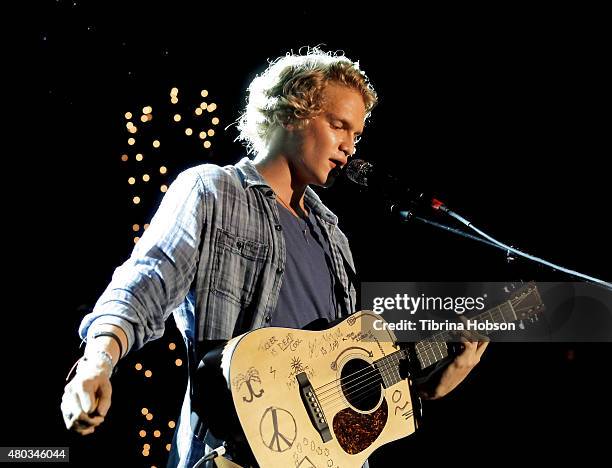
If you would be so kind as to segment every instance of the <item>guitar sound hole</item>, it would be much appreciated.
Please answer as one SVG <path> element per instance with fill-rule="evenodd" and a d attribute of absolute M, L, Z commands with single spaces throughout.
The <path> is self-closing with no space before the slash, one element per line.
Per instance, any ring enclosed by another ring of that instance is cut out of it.
<path fill-rule="evenodd" d="M 368 411 L 374 408 L 380 400 L 382 380 L 380 374 L 376 368 L 365 361 L 361 359 L 352 359 L 345 364 L 341 372 L 341 386 L 344 396 L 352 406 L 362 411 Z"/>

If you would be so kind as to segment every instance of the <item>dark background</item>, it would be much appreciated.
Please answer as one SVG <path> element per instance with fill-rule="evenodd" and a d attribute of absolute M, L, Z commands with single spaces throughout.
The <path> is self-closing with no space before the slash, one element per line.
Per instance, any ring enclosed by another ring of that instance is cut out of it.
<path fill-rule="evenodd" d="M 610 277 L 609 217 L 610 213 L 609 170 L 604 168 L 610 155 L 609 35 L 602 12 L 584 9 L 516 10 L 445 9 L 440 6 L 427 12 L 356 4 L 281 7 L 134 2 L 113 5 L 60 1 L 40 3 L 24 15 L 28 39 L 10 44 L 20 60 L 12 75 L 24 84 L 20 144 L 11 159 L 19 168 L 8 201 L 18 247 L 9 295 L 17 300 L 7 311 L 13 353 L 5 380 L 3 446 L 70 446 L 72 465 L 163 466 L 172 432 L 166 423 L 177 418 L 185 382 L 184 366 L 173 365 L 184 350 L 171 320 L 165 337 L 130 355 L 114 378 L 114 404 L 105 424 L 92 436 L 80 438 L 64 430 L 59 408 L 66 372 L 79 356 L 77 327 L 133 246 L 132 223 L 147 223 L 162 195 L 158 185 L 169 182 L 184 168 L 207 162 L 231 164 L 244 155 L 232 125 L 245 101 L 244 89 L 269 59 L 310 44 L 343 51 L 367 72 L 380 97 L 357 155 L 405 176 L 408 184 L 434 192 L 458 212 L 499 239 L 557 263 L 605 279 Z M 416 435 L 381 448 L 372 458 L 372 467 L 389 466 L 402 461 L 452 463 L 554 461 L 573 456 L 606 457 L 603 442 L 610 407 L 605 389 L 611 346 L 597 343 L 515 344 L 491 344 L 481 363 L 463 384 L 444 400 L 425 403 L 425 426 Z M 520 261 L 508 266 L 503 253 L 418 223 L 398 225 L 372 197 L 342 180 L 320 195 L 337 214 L 350 240 L 362 281 L 463 281 L 564 280 L 566 276 Z M 216 102 L 220 121 L 209 151 L 183 132 L 193 108 L 203 100 Z M 128 186 L 127 177 L 143 173 L 125 141 L 134 135 L 142 145 L 156 136 L 163 144 L 157 152 L 143 145 L 146 163 L 167 165 L 167 177 L 153 172 L 150 186 Z M 138 118 L 145 105 L 152 105 L 154 119 L 132 136 L 126 132 L 124 113 L 130 111 Z M 172 123 L 169 90 L 178 86 L 181 124 Z M 154 373 L 149 380 L 133 367 L 138 361 Z M 147 422 L 140 411 L 146 406 L 155 416 Z M 152 445 L 148 458 L 141 455 L 144 442 Z M 135 193 L 144 199 L 137 208 L 130 201 Z M 124 151 L 131 155 L 128 164 L 119 160 Z M 198 96 L 201 88 L 210 91 L 207 99 Z M 155 428 L 163 432 L 159 439 L 150 436 Z"/>

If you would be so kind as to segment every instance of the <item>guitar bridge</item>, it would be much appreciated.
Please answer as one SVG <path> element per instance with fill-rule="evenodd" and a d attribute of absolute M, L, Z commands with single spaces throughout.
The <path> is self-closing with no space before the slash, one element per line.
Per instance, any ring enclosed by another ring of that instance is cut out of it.
<path fill-rule="evenodd" d="M 313 425 L 321 437 L 324 443 L 332 439 L 331 433 L 324 414 L 317 397 L 311 384 L 305 372 L 295 375 L 298 382 L 301 399 Z"/>

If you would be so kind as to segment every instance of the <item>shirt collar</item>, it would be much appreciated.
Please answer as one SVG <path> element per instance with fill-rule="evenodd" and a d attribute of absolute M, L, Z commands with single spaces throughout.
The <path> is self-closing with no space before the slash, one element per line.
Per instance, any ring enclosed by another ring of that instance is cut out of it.
<path fill-rule="evenodd" d="M 267 190 L 271 192 L 270 196 L 275 194 L 265 180 L 257 170 L 251 159 L 247 157 L 243 157 L 235 166 L 240 173 L 243 186 L 246 189 L 253 188 L 257 188 L 261 190 Z M 323 203 L 319 197 L 309 185 L 306 189 L 304 199 L 305 205 L 317 215 L 326 221 L 334 225 L 338 224 L 338 219 L 336 215 L 331 212 Z"/>

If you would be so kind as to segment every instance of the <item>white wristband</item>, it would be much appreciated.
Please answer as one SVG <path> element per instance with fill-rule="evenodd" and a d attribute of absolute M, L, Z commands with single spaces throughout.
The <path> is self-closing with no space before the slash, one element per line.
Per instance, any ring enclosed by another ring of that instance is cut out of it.
<path fill-rule="evenodd" d="M 77 367 L 77 372 L 82 372 L 88 370 L 97 370 L 102 369 L 107 371 L 109 379 L 113 372 L 114 368 L 111 355 L 107 351 L 101 350 L 93 350 L 91 351 L 86 351 L 86 354 L 81 359 Z"/>

